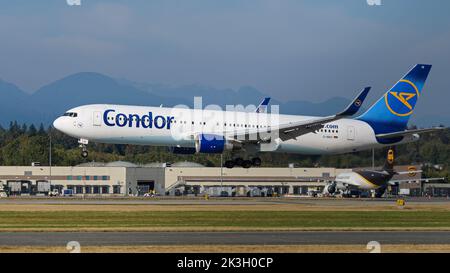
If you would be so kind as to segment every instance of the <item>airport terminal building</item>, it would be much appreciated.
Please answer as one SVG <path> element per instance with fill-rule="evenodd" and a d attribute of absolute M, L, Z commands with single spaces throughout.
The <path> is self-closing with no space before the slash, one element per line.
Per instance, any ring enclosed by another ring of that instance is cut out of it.
<path fill-rule="evenodd" d="M 142 195 L 153 190 L 161 195 L 170 194 L 198 194 L 207 191 L 214 196 L 217 187 L 239 189 L 241 195 L 246 195 L 246 187 L 260 188 L 262 191 L 266 188 L 281 194 L 306 194 L 309 189 L 323 186 L 323 182 L 318 181 L 322 178 L 332 179 L 338 172 L 345 171 L 332 168 L 253 168 L 249 169 L 237 168 L 230 169 L 224 168 L 208 168 L 197 164 L 189 163 L 174 164 L 170 166 L 163 164 L 147 166 L 137 166 L 127 162 L 115 162 L 106 164 L 98 163 L 83 164 L 79 166 L 69 167 L 28 166 L 0 166 L 0 181 L 9 191 L 11 195 L 24 195 L 43 194 L 56 188 L 59 192 L 70 190 L 71 194 L 104 195 Z"/>
<path fill-rule="evenodd" d="M 183 162 L 170 165 L 158 164 L 138 166 L 128 162 L 114 162 L 110 163 L 88 163 L 73 167 L 45 166 L 0 166 L 0 184 L 12 195 L 44 195 L 51 191 L 56 191 L 70 195 L 107 196 L 140 196 L 150 192 L 154 192 L 161 195 L 187 195 L 208 194 L 212 196 L 267 196 L 291 194 L 296 195 L 305 195 L 313 191 L 322 191 L 326 181 L 332 181 L 339 173 L 349 171 L 349 169 L 325 168 L 299 168 L 295 167 L 281 168 L 235 168 L 231 169 L 216 167 L 204 167 L 196 163 Z M 421 195 L 422 185 L 414 180 L 421 177 L 420 172 L 413 175 L 405 175 L 393 179 L 408 179 L 396 189 L 389 189 L 393 191 L 400 191 L 408 195 Z M 399 166 L 399 170 L 408 170 L 409 166 Z"/>

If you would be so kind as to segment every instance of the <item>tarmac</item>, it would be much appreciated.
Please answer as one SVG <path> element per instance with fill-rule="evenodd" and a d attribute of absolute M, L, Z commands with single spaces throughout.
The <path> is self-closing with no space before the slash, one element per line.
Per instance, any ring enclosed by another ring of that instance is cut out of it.
<path fill-rule="evenodd" d="M 0 232 L 0 246 L 66 246 L 69 241 L 78 241 L 81 246 L 154 246 L 173 245 L 365 245 L 372 240 L 383 244 L 399 245 L 416 244 L 432 245 L 437 244 L 450 244 L 450 231 L 308 231 L 276 232 L 270 231 L 248 232 L 121 232 Z M 149 198 L 85 198 L 87 199 L 61 197 L 53 198 L 10 198 L 0 199 L 0 205 L 18 205 L 22 204 L 51 205 L 65 204 L 72 205 L 182 205 L 203 205 L 207 206 L 222 205 L 241 205 L 250 206 L 263 205 L 302 204 L 310 206 L 343 207 L 383 206 L 395 204 L 396 198 L 381 198 L 377 199 L 363 198 L 347 199 L 325 198 L 212 198 L 208 201 L 203 198 L 169 198 L 165 197 Z M 450 200 L 446 198 L 436 198 L 411 197 L 406 198 L 407 204 L 450 205 Z"/>
<path fill-rule="evenodd" d="M 118 246 L 159 245 L 353 245 L 366 244 L 372 241 L 376 241 L 381 244 L 450 244 L 450 231 L 435 231 L 431 232 L 421 231 L 410 231 L 406 232 L 396 231 L 379 231 L 355 232 L 351 231 L 339 232 L 308 231 L 306 232 L 4 232 L 0 233 L 0 246 L 66 246 L 69 241 L 76 241 L 82 246 Z"/>

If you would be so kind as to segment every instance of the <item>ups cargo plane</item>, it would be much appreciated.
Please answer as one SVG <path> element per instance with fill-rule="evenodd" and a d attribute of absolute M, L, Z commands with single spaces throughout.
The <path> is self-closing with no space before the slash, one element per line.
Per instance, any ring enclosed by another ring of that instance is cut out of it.
<path fill-rule="evenodd" d="M 395 185 L 401 182 L 406 182 L 412 180 L 419 182 L 420 181 L 425 181 L 427 182 L 437 180 L 442 180 L 445 178 L 419 178 L 399 180 L 391 180 L 396 175 L 407 174 L 414 175 L 420 171 L 412 170 L 400 172 L 394 170 L 395 148 L 390 146 L 387 153 L 386 160 L 382 169 L 378 170 L 368 169 L 356 170 L 349 172 L 345 172 L 337 175 L 334 181 L 328 182 L 324 189 L 324 194 L 332 195 L 341 194 L 344 196 L 351 196 L 354 191 L 358 192 L 362 190 L 373 190 L 375 193 L 375 197 L 379 198 L 383 195 L 389 185 Z"/>

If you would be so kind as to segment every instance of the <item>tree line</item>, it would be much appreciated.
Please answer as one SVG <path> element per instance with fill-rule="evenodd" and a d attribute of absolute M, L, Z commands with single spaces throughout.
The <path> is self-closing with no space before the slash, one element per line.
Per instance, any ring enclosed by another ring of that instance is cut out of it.
<path fill-rule="evenodd" d="M 81 157 L 77 139 L 68 136 L 51 127 L 45 128 L 42 123 L 38 126 L 22 124 L 12 121 L 7 129 L 0 126 L 0 165 L 6 165 L 18 166 L 29 165 L 33 162 L 39 162 L 43 165 L 48 165 L 50 160 L 49 154 L 51 141 L 52 145 L 52 166 L 71 166 L 86 162 L 108 162 L 120 160 L 140 164 L 187 161 L 196 162 L 206 166 L 220 166 L 220 155 L 203 154 L 189 155 L 176 155 L 170 152 L 168 148 L 148 146 L 91 143 L 88 145 L 89 155 L 87 159 Z M 421 135 L 421 139 L 417 142 L 396 146 L 396 164 L 424 164 L 424 176 L 429 177 L 444 177 L 450 178 L 449 172 L 450 158 L 450 128 L 439 132 Z M 359 152 L 340 155 L 310 156 L 280 153 L 262 153 L 261 158 L 264 166 L 283 167 L 293 164 L 298 167 L 330 167 L 347 168 L 372 166 L 372 151 Z M 386 149 L 375 149 L 375 166 L 381 166 L 384 162 L 386 154 Z M 230 153 L 225 153 L 223 159 L 230 157 Z"/>

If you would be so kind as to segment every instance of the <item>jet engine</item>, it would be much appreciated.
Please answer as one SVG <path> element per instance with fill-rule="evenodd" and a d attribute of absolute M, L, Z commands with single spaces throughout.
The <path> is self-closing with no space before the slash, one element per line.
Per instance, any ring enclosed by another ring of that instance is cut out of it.
<path fill-rule="evenodd" d="M 224 137 L 225 136 L 210 134 L 199 134 L 195 139 L 195 148 L 197 153 L 222 153 L 227 150 L 227 151 L 238 150 L 242 148 L 242 144 L 240 142 L 233 140 L 229 140 Z"/>
<path fill-rule="evenodd" d="M 332 182 L 334 183 L 327 183 L 327 184 L 324 189 L 324 193 L 330 194 L 334 194 L 336 191 L 337 187 L 336 182 Z"/>

